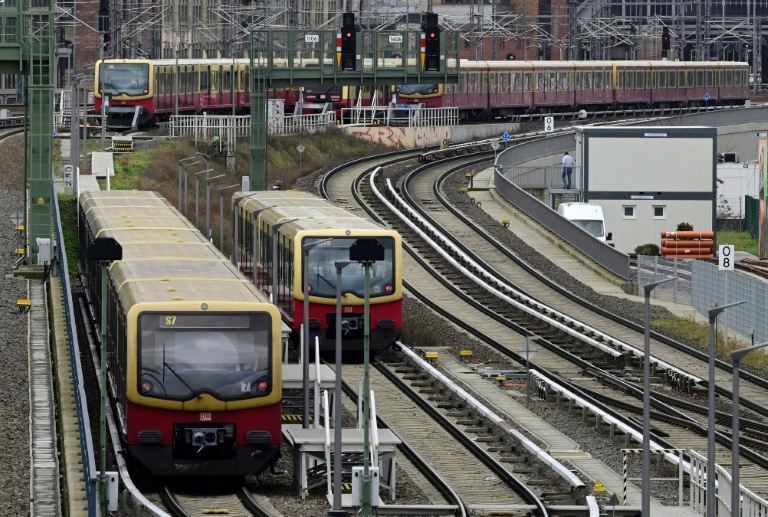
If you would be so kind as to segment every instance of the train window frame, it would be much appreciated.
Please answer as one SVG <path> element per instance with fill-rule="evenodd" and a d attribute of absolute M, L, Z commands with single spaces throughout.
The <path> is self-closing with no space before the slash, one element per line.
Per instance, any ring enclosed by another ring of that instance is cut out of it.
<path fill-rule="evenodd" d="M 547 81 L 546 85 L 547 91 L 557 91 L 557 76 L 556 72 L 552 71 L 551 72 L 547 72 Z"/>
<path fill-rule="evenodd" d="M 701 69 L 697 69 L 695 72 L 695 77 L 696 79 L 695 86 L 699 88 L 703 88 L 704 86 L 704 71 Z"/>
<path fill-rule="evenodd" d="M 663 220 L 667 219 L 666 214 L 666 205 L 652 205 L 652 209 L 651 212 L 653 220 Z"/>
<path fill-rule="evenodd" d="M 677 80 L 676 82 L 677 77 L 677 73 L 673 71 L 672 71 L 668 73 L 667 82 L 668 80 L 668 87 L 671 88 L 677 88 Z"/>
<path fill-rule="evenodd" d="M 725 70 L 724 71 L 724 86 L 727 87 L 731 87 L 733 86 L 733 82 L 734 76 L 733 70 L 727 69 Z"/>
<path fill-rule="evenodd" d="M 657 72 L 657 81 L 656 88 L 659 89 L 666 89 L 667 87 L 667 71 L 665 70 L 661 70 Z"/>
<path fill-rule="evenodd" d="M 631 220 L 636 219 L 636 205 L 622 205 L 622 219 Z"/>
<path fill-rule="evenodd" d="M 583 72 L 580 71 L 575 73 L 575 90 L 578 91 L 582 91 Z"/>
<path fill-rule="evenodd" d="M 543 72 L 535 72 L 534 78 L 535 90 L 537 92 L 541 92 L 545 91 L 545 80 L 546 82 L 545 76 Z"/>
<path fill-rule="evenodd" d="M 521 92 L 523 83 L 522 78 L 522 72 L 513 72 L 511 75 L 511 91 L 516 92 Z"/>
<path fill-rule="evenodd" d="M 593 86 L 596 91 L 603 90 L 606 88 L 604 79 L 605 79 L 604 75 L 602 71 L 598 71 L 594 74 L 593 81 Z"/>
<path fill-rule="evenodd" d="M 525 72 L 523 75 L 523 91 L 526 92 L 532 92 L 533 90 L 533 73 L 531 72 Z"/>
<path fill-rule="evenodd" d="M 616 88 L 620 90 L 624 89 L 625 81 L 625 76 L 626 72 L 621 72 L 617 74 L 618 83 Z"/>
<path fill-rule="evenodd" d="M 690 70 L 686 72 L 686 86 L 687 88 L 691 88 L 695 87 L 695 74 L 693 70 Z"/>
<path fill-rule="evenodd" d="M 633 90 L 635 89 L 635 74 L 634 70 L 628 70 L 626 76 L 626 89 Z"/>
<path fill-rule="evenodd" d="M 585 71 L 583 74 L 583 89 L 586 90 L 592 90 L 592 71 Z"/>
<path fill-rule="evenodd" d="M 646 80 L 647 75 L 645 71 L 643 70 L 638 70 L 636 74 L 636 84 L 638 89 L 647 89 Z"/>
<path fill-rule="evenodd" d="M 462 73 L 460 74 L 459 75 L 459 79 L 458 84 L 457 93 L 465 93 L 466 91 L 467 77 L 467 73 Z"/>
<path fill-rule="evenodd" d="M 678 75 L 677 81 L 678 87 L 679 88 L 686 88 L 687 86 L 686 79 L 686 75 L 684 71 L 678 71 L 677 75 Z"/>
<path fill-rule="evenodd" d="M 734 73 L 734 77 L 733 75 L 734 82 L 733 86 L 736 87 L 741 87 L 742 85 L 743 72 L 735 69 Z"/>
<path fill-rule="evenodd" d="M 705 73 L 705 87 L 710 88 L 715 86 L 714 79 L 714 70 L 706 70 Z"/>

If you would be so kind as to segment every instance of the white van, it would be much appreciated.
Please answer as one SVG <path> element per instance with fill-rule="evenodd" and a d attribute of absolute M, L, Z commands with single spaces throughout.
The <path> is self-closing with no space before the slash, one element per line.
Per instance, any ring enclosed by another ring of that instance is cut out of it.
<path fill-rule="evenodd" d="M 580 226 L 599 240 L 606 242 L 612 239 L 612 233 L 605 234 L 605 222 L 603 212 L 601 206 L 593 204 L 580 202 L 568 202 L 562 203 L 558 206 L 558 213 L 565 218 Z"/>

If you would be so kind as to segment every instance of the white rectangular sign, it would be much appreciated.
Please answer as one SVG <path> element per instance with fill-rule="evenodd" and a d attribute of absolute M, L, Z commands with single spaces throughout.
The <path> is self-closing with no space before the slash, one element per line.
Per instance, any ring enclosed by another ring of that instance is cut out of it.
<path fill-rule="evenodd" d="M 395 43 L 402 43 L 403 39 L 402 35 L 389 35 L 388 40 L 390 44 Z"/>
<path fill-rule="evenodd" d="M 305 37 L 305 42 L 308 43 L 318 43 L 319 41 L 319 35 L 315 34 L 306 34 Z"/>
<path fill-rule="evenodd" d="M 550 132 L 554 131 L 554 117 L 550 116 L 548 116 L 544 118 L 544 131 L 546 132 Z"/>
<path fill-rule="evenodd" d="M 734 253 L 734 245 L 719 245 L 719 270 L 727 270 L 731 271 L 735 269 L 734 266 L 734 262 L 735 258 Z"/>

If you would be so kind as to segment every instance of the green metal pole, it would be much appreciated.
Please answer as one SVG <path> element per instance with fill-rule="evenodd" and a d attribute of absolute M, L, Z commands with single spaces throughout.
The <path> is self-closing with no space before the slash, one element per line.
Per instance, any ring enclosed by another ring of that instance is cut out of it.
<path fill-rule="evenodd" d="M 107 393 L 107 381 L 106 379 L 107 369 L 107 273 L 108 263 L 102 260 L 101 266 L 101 361 L 100 365 L 101 369 L 100 410 L 100 473 L 99 482 L 101 515 L 108 515 L 107 493 L 106 480 L 107 482 L 106 469 L 106 415 Z"/>
<path fill-rule="evenodd" d="M 371 482 L 369 469 L 370 427 L 370 398 L 369 377 L 370 355 L 370 301 L 369 296 L 370 270 L 371 262 L 363 262 L 365 274 L 364 289 L 364 364 L 363 397 L 364 441 L 364 467 L 362 483 L 361 506 L 361 511 L 360 515 L 363 517 L 372 517 L 372 505 Z"/>

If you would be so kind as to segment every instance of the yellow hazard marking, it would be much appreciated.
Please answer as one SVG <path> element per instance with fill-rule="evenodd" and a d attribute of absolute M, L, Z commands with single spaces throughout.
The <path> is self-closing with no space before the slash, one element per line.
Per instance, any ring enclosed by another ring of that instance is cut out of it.
<path fill-rule="evenodd" d="M 438 357 L 438 353 L 436 352 L 428 352 L 424 355 L 429 359 L 437 359 Z"/>
<path fill-rule="evenodd" d="M 460 356 L 472 356 L 473 354 L 474 353 L 470 350 L 461 350 L 460 352 Z"/>
<path fill-rule="evenodd" d="M 595 484 L 593 488 L 593 491 L 596 492 L 604 492 L 605 490 L 605 488 L 603 484 L 598 480 Z"/>
<path fill-rule="evenodd" d="M 37 204 L 45 204 L 44 200 L 42 196 L 40 196 L 37 201 Z"/>
<path fill-rule="evenodd" d="M 23 248 L 18 248 L 16 251 L 17 254 L 20 255 L 24 255 L 25 253 L 25 249 Z"/>

